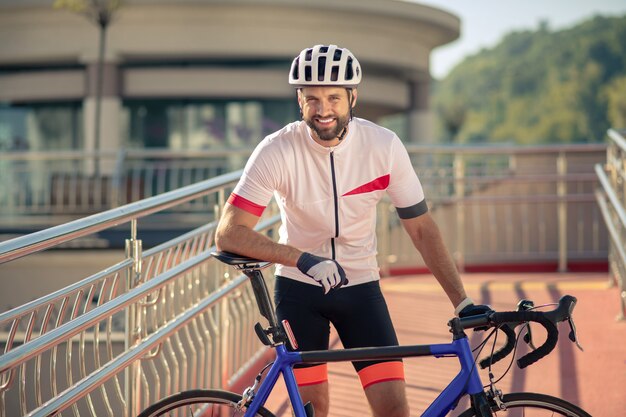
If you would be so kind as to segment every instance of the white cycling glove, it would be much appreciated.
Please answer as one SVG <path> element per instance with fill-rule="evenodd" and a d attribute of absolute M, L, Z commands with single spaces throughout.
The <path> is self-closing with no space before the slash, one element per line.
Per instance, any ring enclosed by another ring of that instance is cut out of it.
<path fill-rule="evenodd" d="M 324 290 L 324 294 L 326 294 L 333 288 L 338 288 L 348 283 L 348 280 L 342 267 L 334 260 L 313 255 L 305 251 L 298 260 L 297 265 L 298 269 L 303 273 L 320 283 Z"/>

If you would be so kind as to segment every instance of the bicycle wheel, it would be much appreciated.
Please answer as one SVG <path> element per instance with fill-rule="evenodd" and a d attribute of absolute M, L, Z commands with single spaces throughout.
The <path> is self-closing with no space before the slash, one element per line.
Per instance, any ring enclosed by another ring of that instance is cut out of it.
<path fill-rule="evenodd" d="M 183 417 L 195 416 L 212 417 L 228 417 L 243 416 L 248 407 L 246 406 L 239 410 L 235 408 L 241 399 L 241 395 L 226 391 L 216 390 L 188 390 L 167 397 L 151 405 L 138 415 L 138 417 L 178 416 Z M 255 416 L 268 417 L 276 417 L 265 408 L 260 408 Z"/>
<path fill-rule="evenodd" d="M 575 405 L 561 399 L 543 394 L 529 393 L 512 393 L 503 395 L 503 402 L 506 406 L 507 410 L 501 410 L 494 404 L 492 409 L 495 417 L 551 417 L 555 416 L 576 417 L 590 417 L 592 416 Z M 471 417 L 476 415 L 473 409 L 468 409 L 462 413 L 459 417 Z"/>

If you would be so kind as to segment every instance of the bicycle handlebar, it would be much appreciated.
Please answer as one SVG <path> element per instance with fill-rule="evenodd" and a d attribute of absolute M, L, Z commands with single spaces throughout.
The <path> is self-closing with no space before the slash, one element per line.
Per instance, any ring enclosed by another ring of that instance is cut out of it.
<path fill-rule="evenodd" d="M 507 341 L 503 347 L 488 358 L 481 360 L 480 364 L 483 368 L 500 360 L 509 354 L 515 345 L 515 336 L 514 327 L 525 322 L 536 322 L 542 325 L 547 331 L 547 338 L 543 345 L 522 357 L 517 362 L 519 367 L 523 369 L 549 354 L 554 348 L 558 340 L 558 330 L 555 324 L 570 319 L 577 300 L 574 296 L 566 295 L 559 300 L 557 308 L 548 312 L 532 311 L 498 312 L 492 312 L 460 319 L 462 328 L 472 328 L 488 326 L 493 327 L 501 326 L 507 337 Z"/>
<path fill-rule="evenodd" d="M 495 323 L 504 323 L 513 322 L 518 320 L 522 322 L 534 321 L 542 325 L 547 330 L 547 338 L 545 342 L 535 350 L 525 355 L 517 361 L 519 367 L 523 369 L 533 363 L 547 355 L 553 350 L 557 343 L 558 339 L 558 330 L 555 324 L 547 319 L 543 312 L 529 311 L 522 311 L 520 312 L 511 312 L 495 313 L 491 319 Z"/>
<path fill-rule="evenodd" d="M 503 324 L 500 328 L 507 336 L 505 345 L 488 357 L 482 359 L 479 363 L 482 370 L 493 364 L 508 356 L 515 347 L 516 335 L 513 327 L 508 324 Z"/>
<path fill-rule="evenodd" d="M 577 300 L 574 296 L 566 295 L 559 300 L 558 307 L 551 311 L 545 312 L 523 310 L 514 312 L 492 312 L 458 319 L 463 329 L 482 327 L 500 327 L 508 337 L 505 345 L 488 358 L 481 360 L 480 366 L 484 368 L 506 357 L 515 348 L 516 338 L 514 328 L 519 324 L 532 321 L 541 324 L 547 331 L 547 338 L 543 345 L 519 359 L 517 363 L 520 368 L 525 368 L 547 355 L 554 349 L 558 340 L 558 330 L 555 323 L 569 320 L 574 335 L 569 337 L 578 344 L 575 334 L 575 330 L 571 316 Z M 256 280 L 254 272 L 271 265 L 270 263 L 227 252 L 222 251 L 212 253 L 217 259 L 244 271 L 252 280 L 254 292 L 261 312 L 270 322 L 272 326 L 277 325 L 267 290 L 261 274 Z"/>

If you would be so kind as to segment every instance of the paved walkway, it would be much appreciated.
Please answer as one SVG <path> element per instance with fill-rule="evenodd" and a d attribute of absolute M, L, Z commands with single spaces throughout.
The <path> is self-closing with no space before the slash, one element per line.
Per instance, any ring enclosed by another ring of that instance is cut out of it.
<path fill-rule="evenodd" d="M 497 387 L 506 392 L 527 391 L 544 393 L 563 398 L 578 404 L 595 417 L 626 417 L 626 323 L 615 320 L 619 310 L 619 293 L 617 287 L 609 288 L 607 274 L 468 274 L 463 277 L 467 289 L 476 302 L 488 303 L 497 310 L 514 310 L 519 299 L 526 298 L 535 301 L 536 305 L 555 301 L 565 294 L 572 294 L 579 299 L 574 314 L 580 340 L 586 351 L 581 352 L 567 339 L 568 325 L 561 326 L 562 333 L 557 348 L 547 357 L 522 371 L 515 364 Z M 449 303 L 432 276 L 393 277 L 383 280 L 383 288 L 402 344 L 446 343 L 450 340 L 446 324 L 452 313 Z M 406 360 L 407 391 L 413 415 L 421 415 L 424 410 L 458 371 L 457 361 L 449 358 L 415 358 Z M 357 417 L 371 415 L 358 380 L 350 364 L 338 363 L 328 365 L 331 388 L 331 417 Z M 270 396 L 268 406 L 278 417 L 291 415 L 283 385 Z M 509 364 L 499 364 L 494 367 L 496 376 L 500 376 Z M 543 341 L 543 331 L 537 330 L 534 337 L 537 344 Z M 481 336 L 473 332 L 470 336 L 472 344 L 476 345 Z M 458 409 L 463 410 L 468 406 L 461 404 Z M 481 372 L 487 381 L 486 371 Z"/>

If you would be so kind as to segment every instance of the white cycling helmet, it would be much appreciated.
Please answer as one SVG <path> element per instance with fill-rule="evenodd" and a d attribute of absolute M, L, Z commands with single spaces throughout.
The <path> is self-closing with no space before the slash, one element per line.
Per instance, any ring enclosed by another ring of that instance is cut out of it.
<path fill-rule="evenodd" d="M 312 86 L 340 86 L 348 88 L 354 88 L 360 83 L 362 74 L 359 62 L 356 58 L 348 49 L 339 47 L 335 45 L 317 45 L 313 47 L 304 49 L 293 61 L 289 75 L 289 84 L 299 87 Z"/>

